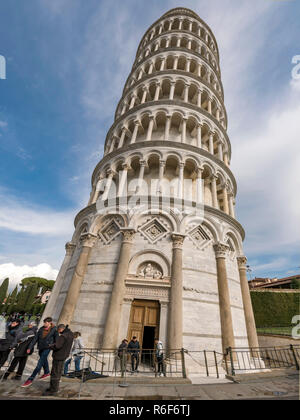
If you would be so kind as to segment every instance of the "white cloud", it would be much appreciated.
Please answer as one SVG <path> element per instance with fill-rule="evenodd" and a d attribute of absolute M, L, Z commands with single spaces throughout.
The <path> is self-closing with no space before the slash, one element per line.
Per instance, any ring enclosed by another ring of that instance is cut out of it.
<path fill-rule="evenodd" d="M 56 280 L 57 275 L 59 270 L 53 269 L 48 263 L 42 263 L 35 266 L 24 265 L 22 266 L 18 266 L 12 263 L 7 263 L 5 264 L 0 264 L 0 281 L 7 277 L 9 278 L 9 286 L 10 290 L 14 288 L 17 284 L 19 284 L 22 279 L 26 277 L 41 277 L 45 278 L 49 280 Z"/>
<path fill-rule="evenodd" d="M 0 128 L 4 128 L 8 126 L 8 123 L 4 121 L 0 121 Z"/>
<path fill-rule="evenodd" d="M 0 228 L 18 232 L 24 232 L 34 235 L 65 236 L 66 234 L 70 235 L 73 230 L 73 226 L 72 222 L 75 215 L 75 211 L 64 211 L 60 212 L 40 206 L 35 205 L 21 200 L 13 196 L 6 191 L 0 188 Z"/>

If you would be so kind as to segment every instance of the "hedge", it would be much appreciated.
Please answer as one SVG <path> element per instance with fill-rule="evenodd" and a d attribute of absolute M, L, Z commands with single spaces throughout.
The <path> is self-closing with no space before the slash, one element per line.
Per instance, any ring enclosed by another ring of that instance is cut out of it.
<path fill-rule="evenodd" d="M 257 291 L 250 291 L 256 325 L 257 327 L 280 326 L 290 326 L 292 318 L 296 315 L 300 314 L 300 292 L 293 292 L 295 293 L 287 292 Z"/>

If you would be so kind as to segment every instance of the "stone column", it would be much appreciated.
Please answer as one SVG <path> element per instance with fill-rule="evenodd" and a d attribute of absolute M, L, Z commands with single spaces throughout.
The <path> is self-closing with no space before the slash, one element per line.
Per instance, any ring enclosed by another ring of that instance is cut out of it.
<path fill-rule="evenodd" d="M 208 113 L 212 114 L 212 100 L 209 96 L 208 101 Z"/>
<path fill-rule="evenodd" d="M 139 127 L 140 124 L 138 120 L 136 120 L 135 122 L 134 120 L 134 125 L 135 123 L 134 129 L 130 143 L 131 144 L 135 143 Z"/>
<path fill-rule="evenodd" d="M 201 108 L 202 100 L 202 90 L 200 89 L 198 89 L 197 104 L 197 106 Z"/>
<path fill-rule="evenodd" d="M 122 228 L 123 238 L 120 251 L 119 260 L 116 272 L 107 316 L 102 345 L 102 349 L 115 349 L 118 344 L 118 334 L 120 322 L 120 315 L 122 312 L 122 308 L 125 291 L 125 280 L 128 272 L 128 268 L 133 238 L 134 238 L 135 230 L 131 228 Z"/>
<path fill-rule="evenodd" d="M 211 131 L 209 134 L 209 153 L 214 154 L 214 149 L 213 138 L 213 134 Z"/>
<path fill-rule="evenodd" d="M 255 320 L 251 300 L 248 281 L 246 274 L 246 268 L 247 258 L 244 256 L 242 256 L 237 258 L 238 267 L 239 271 L 240 279 L 241 290 L 243 302 L 245 318 L 248 341 L 249 347 L 256 348 L 254 347 L 259 347 L 258 341 Z"/>
<path fill-rule="evenodd" d="M 144 179 L 144 174 L 146 163 L 146 161 L 144 160 L 140 160 L 140 169 L 139 174 L 138 183 L 136 191 L 136 193 L 139 193 L 142 185 L 143 177 Z"/>
<path fill-rule="evenodd" d="M 166 162 L 164 160 L 160 160 L 159 163 L 159 178 L 157 188 L 157 194 L 161 194 L 161 186 L 163 178 L 165 167 Z"/>
<path fill-rule="evenodd" d="M 169 100 L 173 100 L 174 99 L 175 83 L 176 82 L 172 81 L 169 83 L 171 84 L 170 89 Z"/>
<path fill-rule="evenodd" d="M 219 208 L 218 203 L 217 193 L 217 189 L 216 182 L 217 178 L 214 174 L 211 178 L 211 182 L 212 196 L 212 206 L 215 208 Z"/>
<path fill-rule="evenodd" d="M 147 96 L 148 89 L 147 87 L 143 87 L 143 94 L 141 102 L 141 104 L 145 103 Z"/>
<path fill-rule="evenodd" d="M 152 136 L 152 134 L 154 123 L 154 116 L 150 116 L 150 118 L 148 128 L 147 134 L 146 141 L 150 141 Z"/>
<path fill-rule="evenodd" d="M 198 203 L 202 203 L 204 202 L 203 198 L 203 194 L 202 179 L 203 168 L 198 168 L 197 173 L 197 180 L 196 178 L 197 186 L 197 201 Z"/>
<path fill-rule="evenodd" d="M 222 342 L 223 352 L 225 353 L 227 348 L 230 347 L 234 348 L 235 346 L 234 334 L 233 327 L 230 300 L 226 267 L 226 255 L 230 248 L 226 245 L 221 243 L 216 243 L 214 247 L 216 257 L 217 273 L 217 277 L 219 297 L 220 317 L 221 324 Z"/>
<path fill-rule="evenodd" d="M 127 176 L 129 168 L 129 165 L 125 163 L 125 164 L 122 165 L 123 170 L 122 171 L 119 172 L 119 176 L 120 182 L 119 180 L 118 196 L 123 196 L 124 194 L 124 188 L 126 184 L 127 180 Z M 121 176 L 120 178 L 120 173 L 121 172 Z"/>
<path fill-rule="evenodd" d="M 218 144 L 218 157 L 222 162 L 223 160 L 223 146 L 221 141 L 219 141 Z"/>
<path fill-rule="evenodd" d="M 188 102 L 189 86 L 189 84 L 187 83 L 185 83 L 184 92 L 184 102 Z"/>
<path fill-rule="evenodd" d="M 174 233 L 172 236 L 173 245 L 172 260 L 172 267 L 171 282 L 168 327 L 168 348 L 172 350 L 182 349 L 183 344 L 182 336 L 183 332 L 182 305 L 182 291 L 183 287 L 182 270 L 182 248 L 185 235 Z"/>
<path fill-rule="evenodd" d="M 186 142 L 186 127 L 187 119 L 185 116 L 182 120 L 182 129 L 181 142 L 184 143 Z"/>
<path fill-rule="evenodd" d="M 177 56 L 175 56 L 173 66 L 173 70 L 177 70 L 178 63 L 179 57 Z"/>
<path fill-rule="evenodd" d="M 86 271 L 91 250 L 98 236 L 88 233 L 82 235 L 80 239 L 82 246 L 81 252 L 78 259 L 73 275 L 59 318 L 58 324 L 70 325 L 76 306 L 80 292 L 82 284 Z"/>
<path fill-rule="evenodd" d="M 65 246 L 66 253 L 61 267 L 56 279 L 53 289 L 51 293 L 50 298 L 46 305 L 45 309 L 43 313 L 43 319 L 47 317 L 53 317 L 53 312 L 57 299 L 58 296 L 62 287 L 66 272 L 68 268 L 75 249 L 76 245 L 70 242 L 68 242 Z M 42 319 L 41 322 L 42 324 Z"/>
<path fill-rule="evenodd" d="M 202 148 L 202 126 L 200 123 L 197 127 L 197 147 Z"/>
<path fill-rule="evenodd" d="M 156 88 L 155 95 L 153 100 L 156 101 L 158 101 L 159 97 L 160 89 L 161 89 L 160 82 L 157 82 L 156 84 Z"/>
<path fill-rule="evenodd" d="M 107 172 L 107 177 L 108 175 L 107 181 L 105 187 L 105 189 L 103 193 L 102 198 L 103 201 L 107 199 L 108 198 L 108 194 L 112 183 L 113 176 L 115 175 L 114 171 L 113 171 L 109 169 Z"/>
<path fill-rule="evenodd" d="M 178 198 L 183 198 L 183 193 L 184 175 L 184 164 L 182 161 L 179 165 L 179 174 L 178 191 Z"/>
<path fill-rule="evenodd" d="M 233 203 L 234 198 L 233 193 L 230 193 L 229 196 L 229 213 L 231 217 L 235 218 L 234 204 Z"/>
<path fill-rule="evenodd" d="M 166 115 L 165 133 L 165 139 L 166 141 L 169 140 L 170 127 L 171 121 L 171 115 Z"/>
<path fill-rule="evenodd" d="M 228 199 L 227 193 L 227 189 L 226 185 L 223 185 L 223 211 L 227 214 L 229 214 Z"/>
<path fill-rule="evenodd" d="M 126 133 L 126 128 L 124 127 L 123 126 L 120 139 L 118 147 L 118 149 L 122 147 L 123 147 L 125 137 Z"/>

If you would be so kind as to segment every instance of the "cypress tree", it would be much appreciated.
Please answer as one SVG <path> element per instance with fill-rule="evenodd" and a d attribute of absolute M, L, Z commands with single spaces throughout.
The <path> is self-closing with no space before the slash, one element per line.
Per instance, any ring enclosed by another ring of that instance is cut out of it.
<path fill-rule="evenodd" d="M 34 284 L 28 287 L 29 288 L 26 301 L 24 308 L 25 313 L 26 312 L 29 312 L 31 309 L 33 305 L 34 300 L 37 295 L 38 289 L 39 288 L 37 284 Z"/>
<path fill-rule="evenodd" d="M 14 312 L 15 310 L 15 306 L 17 298 L 18 286 L 16 286 L 12 293 L 9 296 L 7 300 L 7 304 L 5 306 L 5 312 L 9 313 L 10 314 Z"/>
<path fill-rule="evenodd" d="M 6 297 L 7 297 L 7 293 L 9 284 L 9 278 L 5 278 L 2 283 L 0 287 L 0 305 L 2 305 L 3 304 Z"/>

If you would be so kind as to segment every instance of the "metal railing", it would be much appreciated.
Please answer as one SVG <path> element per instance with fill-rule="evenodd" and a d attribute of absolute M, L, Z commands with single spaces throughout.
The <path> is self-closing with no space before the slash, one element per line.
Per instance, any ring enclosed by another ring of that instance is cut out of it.
<path fill-rule="evenodd" d="M 85 348 L 83 352 L 82 364 L 83 368 L 89 368 L 93 371 L 108 376 L 119 376 L 124 377 L 126 374 L 131 375 L 139 373 L 139 374 L 151 376 L 156 376 L 160 375 L 169 377 L 178 376 L 186 377 L 184 358 L 184 349 L 178 350 L 170 350 L 157 357 L 155 349 L 124 350 L 120 351 L 115 349 L 108 350 L 92 349 Z"/>
<path fill-rule="evenodd" d="M 70 377 L 77 377 L 83 381 L 85 372 L 91 372 L 98 375 L 125 378 L 134 375 L 148 377 L 155 377 L 159 376 L 187 378 L 186 364 L 188 367 L 189 375 L 194 373 L 218 378 L 223 374 L 234 375 L 241 373 L 247 373 L 286 368 L 299 369 L 300 361 L 300 345 L 289 345 L 291 346 L 248 348 L 228 348 L 225 354 L 211 350 L 191 351 L 183 348 L 181 349 L 164 351 L 159 357 L 154 349 L 143 349 L 135 350 L 125 349 L 121 351 L 117 349 L 106 350 L 87 348 L 83 349 L 79 372 L 70 370 Z M 13 357 L 13 350 L 1 371 L 0 382 L 2 382 L 3 375 L 7 370 Z"/>
<path fill-rule="evenodd" d="M 192 361 L 195 367 L 195 371 L 206 374 L 207 377 L 212 376 L 220 377 L 220 374 L 223 369 L 225 361 L 223 353 L 208 350 L 198 351 L 190 351 L 185 349 L 186 360 Z"/>
<path fill-rule="evenodd" d="M 228 348 L 224 358 L 226 362 L 226 369 L 228 374 L 234 375 L 237 373 L 245 373 L 253 371 L 260 371 L 288 368 L 294 368 L 299 370 L 300 358 L 300 345 L 289 345 L 291 346 L 273 347 L 245 348 Z"/>

